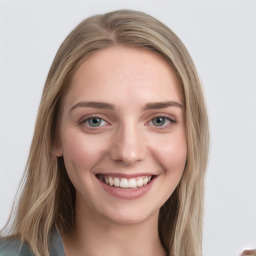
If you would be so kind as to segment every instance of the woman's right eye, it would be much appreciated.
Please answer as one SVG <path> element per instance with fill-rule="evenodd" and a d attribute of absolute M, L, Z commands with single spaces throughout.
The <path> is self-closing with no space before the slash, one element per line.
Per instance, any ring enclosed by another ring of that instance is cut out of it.
<path fill-rule="evenodd" d="M 81 124 L 85 125 L 91 128 L 94 128 L 103 126 L 107 124 L 107 122 L 101 118 L 97 117 L 92 117 L 88 118 L 82 121 Z"/>

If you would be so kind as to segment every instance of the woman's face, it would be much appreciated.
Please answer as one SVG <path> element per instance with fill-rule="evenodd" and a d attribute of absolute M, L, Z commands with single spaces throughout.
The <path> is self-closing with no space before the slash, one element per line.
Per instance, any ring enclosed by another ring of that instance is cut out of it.
<path fill-rule="evenodd" d="M 106 220 L 121 224 L 131 224 L 140 223 L 148 219 L 158 217 L 159 209 L 171 195 L 181 179 L 186 162 L 187 150 L 185 133 L 183 101 L 178 79 L 168 63 L 159 55 L 149 51 L 123 47 L 113 47 L 98 51 L 92 55 L 79 67 L 74 76 L 70 88 L 62 102 L 61 132 L 60 139 L 54 150 L 56 156 L 63 156 L 68 175 L 77 192 L 77 211 L 90 218 Z"/>

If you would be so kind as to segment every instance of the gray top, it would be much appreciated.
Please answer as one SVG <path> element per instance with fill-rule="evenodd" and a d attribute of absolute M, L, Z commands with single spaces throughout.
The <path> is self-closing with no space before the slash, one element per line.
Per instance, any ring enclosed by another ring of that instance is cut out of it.
<path fill-rule="evenodd" d="M 8 240 L 0 238 L 0 256 L 34 256 L 27 243 L 23 243 L 22 247 L 19 240 Z M 50 256 L 65 256 L 63 243 L 60 235 L 56 229 L 54 229 L 50 237 L 49 246 L 49 248 Z"/>

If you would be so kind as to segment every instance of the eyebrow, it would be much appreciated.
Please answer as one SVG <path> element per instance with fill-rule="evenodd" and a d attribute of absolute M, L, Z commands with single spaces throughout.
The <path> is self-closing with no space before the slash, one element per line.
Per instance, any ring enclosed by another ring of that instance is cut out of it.
<path fill-rule="evenodd" d="M 82 107 L 97 108 L 101 109 L 105 109 L 114 110 L 115 108 L 116 107 L 112 104 L 104 102 L 80 102 L 76 104 L 71 108 L 70 112 L 77 108 Z"/>
<path fill-rule="evenodd" d="M 143 110 L 143 111 L 155 109 L 160 109 L 174 106 L 175 107 L 184 108 L 184 107 L 181 103 L 173 101 L 169 101 L 165 102 L 160 102 L 150 103 L 144 104 L 146 105 L 142 108 Z"/>
<path fill-rule="evenodd" d="M 115 110 L 116 108 L 114 104 L 103 102 L 85 102 L 83 101 L 76 104 L 71 108 L 70 112 L 71 112 L 75 109 L 81 107 L 95 108 L 104 109 Z M 173 101 L 168 101 L 166 102 L 157 102 L 149 103 L 145 104 L 142 108 L 143 111 L 156 109 L 160 109 L 169 107 L 173 106 L 181 108 L 185 108 L 184 107 L 181 103 Z"/>

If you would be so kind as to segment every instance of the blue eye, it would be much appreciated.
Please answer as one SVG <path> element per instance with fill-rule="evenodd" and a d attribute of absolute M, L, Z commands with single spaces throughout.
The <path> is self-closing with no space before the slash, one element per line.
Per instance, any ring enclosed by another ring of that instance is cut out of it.
<path fill-rule="evenodd" d="M 162 128 L 170 126 L 174 123 L 175 123 L 175 120 L 173 120 L 170 118 L 162 116 L 158 116 L 154 118 L 150 121 L 151 125 L 155 126 L 156 127 Z"/>
<path fill-rule="evenodd" d="M 106 120 L 105 122 L 103 119 L 96 117 L 93 117 L 89 118 L 83 122 L 86 123 L 88 126 L 93 127 L 99 127 L 106 124 Z"/>
<path fill-rule="evenodd" d="M 152 124 L 156 126 L 163 126 L 166 122 L 166 118 L 162 117 L 156 117 L 152 119 Z"/>

